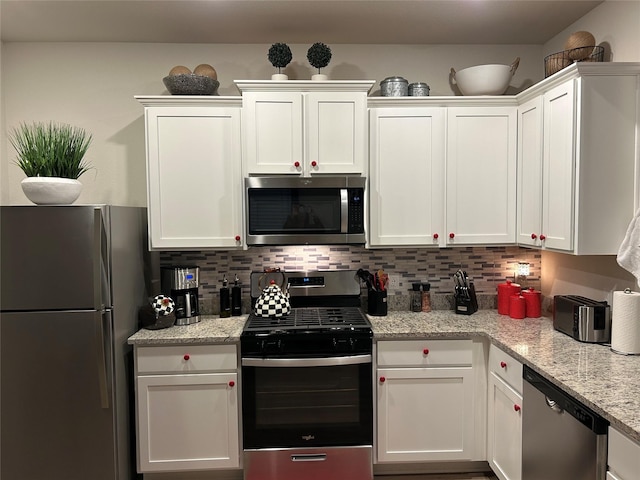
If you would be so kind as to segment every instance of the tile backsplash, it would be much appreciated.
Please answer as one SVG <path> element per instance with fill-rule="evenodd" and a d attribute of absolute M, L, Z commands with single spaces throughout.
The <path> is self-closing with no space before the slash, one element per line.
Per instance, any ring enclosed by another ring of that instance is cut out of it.
<path fill-rule="evenodd" d="M 508 279 L 513 279 L 518 262 L 530 263 L 530 274 L 524 279 L 518 279 L 523 286 L 541 290 L 541 251 L 513 246 L 487 247 L 456 247 L 440 249 L 416 248 L 369 249 L 357 246 L 285 246 L 280 247 L 256 247 L 243 251 L 197 251 L 161 252 L 160 259 L 162 266 L 193 265 L 200 267 L 200 296 L 202 313 L 214 314 L 219 312 L 219 292 L 224 274 L 232 285 L 234 277 L 238 276 L 242 289 L 244 304 L 249 305 L 249 276 L 252 271 L 261 271 L 267 267 L 279 267 L 285 271 L 312 270 L 362 269 L 376 271 L 381 268 L 394 280 L 388 294 L 399 297 L 395 302 L 390 302 L 390 308 L 399 309 L 406 303 L 402 297 L 407 296 L 413 282 L 430 282 L 433 296 L 453 294 L 452 276 L 458 268 L 465 270 L 473 282 L 479 295 L 495 295 L 497 285 Z"/>

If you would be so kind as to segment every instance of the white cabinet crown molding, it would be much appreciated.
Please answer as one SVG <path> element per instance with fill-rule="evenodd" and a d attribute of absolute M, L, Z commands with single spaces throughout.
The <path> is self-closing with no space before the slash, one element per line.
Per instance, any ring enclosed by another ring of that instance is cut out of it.
<path fill-rule="evenodd" d="M 262 92 L 276 91 L 280 92 L 287 91 L 303 92 L 326 91 L 353 92 L 363 92 L 368 93 L 376 82 L 372 80 L 342 80 L 322 81 L 300 80 L 273 81 L 267 80 L 235 80 L 234 83 L 241 92 L 247 91 Z"/>
<path fill-rule="evenodd" d="M 640 62 L 579 62 L 571 65 L 548 77 L 520 93 L 515 96 L 519 105 L 539 95 L 543 92 L 548 90 L 569 80 L 585 76 L 590 76 L 605 75 L 609 76 L 616 75 L 637 75 L 640 71 Z"/>
<path fill-rule="evenodd" d="M 218 107 L 231 106 L 238 107 L 242 105 L 242 96 L 211 96 L 201 95 L 203 96 L 171 95 L 137 95 L 133 97 L 145 107 L 159 107 L 170 106 L 174 107 L 185 106 L 205 106 L 209 105 Z"/>
<path fill-rule="evenodd" d="M 515 96 L 434 96 L 416 97 L 412 96 L 392 97 L 370 96 L 367 100 L 369 108 L 378 107 L 403 107 L 407 108 L 414 107 L 449 107 L 456 106 L 475 107 L 510 106 L 517 106 L 518 102 Z"/>

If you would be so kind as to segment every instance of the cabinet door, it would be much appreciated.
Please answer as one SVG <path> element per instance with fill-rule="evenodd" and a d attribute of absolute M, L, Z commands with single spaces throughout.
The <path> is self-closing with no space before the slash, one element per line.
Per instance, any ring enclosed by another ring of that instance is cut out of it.
<path fill-rule="evenodd" d="M 137 382 L 138 444 L 139 472 L 200 470 L 216 468 L 233 468 L 239 466 L 239 438 L 237 373 L 220 373 L 215 374 L 138 376 Z"/>
<path fill-rule="evenodd" d="M 243 127 L 244 157 L 246 168 L 248 174 L 289 174 L 300 175 L 303 171 L 304 164 L 303 151 L 303 98 L 301 92 L 244 92 L 243 97 Z"/>
<path fill-rule="evenodd" d="M 575 133 L 574 81 L 568 81 L 552 89 L 543 96 L 544 121 L 543 180 L 543 218 L 542 232 L 544 236 L 543 245 L 548 248 L 564 250 L 572 250 L 573 246 L 574 220 L 574 198 L 575 142 L 574 137 Z"/>
<path fill-rule="evenodd" d="M 208 107 L 154 107 L 146 109 L 147 131 L 147 177 L 150 241 L 151 248 L 164 249 L 226 247 L 237 247 L 241 245 L 242 225 L 242 189 L 240 127 L 240 109 L 231 107 Z"/>
<path fill-rule="evenodd" d="M 492 371 L 489 375 L 488 420 L 488 442 L 487 449 L 489 465 L 500 480 L 520 480 L 522 475 L 522 420 L 521 415 L 522 397 L 512 389 Z"/>
<path fill-rule="evenodd" d="M 377 453 L 379 462 L 395 462 L 463 460 L 472 460 L 474 455 L 474 437 L 475 433 L 473 373 L 472 367 L 452 367 L 448 368 L 424 368 L 378 369 L 377 394 L 378 407 L 377 420 Z"/>
<path fill-rule="evenodd" d="M 310 174 L 364 174 L 367 157 L 367 117 L 366 93 L 338 92 L 313 92 L 305 94 L 305 147 L 304 170 Z"/>
<path fill-rule="evenodd" d="M 543 112 L 542 97 L 537 97 L 525 103 L 518 107 L 518 163 L 517 242 L 521 245 L 540 246 L 542 215 L 542 207 L 543 123 Z"/>
<path fill-rule="evenodd" d="M 446 175 L 446 223 L 448 244 L 502 244 L 515 243 L 516 229 L 516 156 L 517 126 L 516 107 L 453 107 L 448 110 L 447 166 Z"/>
<path fill-rule="evenodd" d="M 370 167 L 369 200 L 370 209 L 369 246 L 423 245 L 437 245 L 443 239 L 444 195 L 445 118 L 443 108 L 416 108 L 411 109 L 391 108 L 372 109 L 370 113 Z"/>

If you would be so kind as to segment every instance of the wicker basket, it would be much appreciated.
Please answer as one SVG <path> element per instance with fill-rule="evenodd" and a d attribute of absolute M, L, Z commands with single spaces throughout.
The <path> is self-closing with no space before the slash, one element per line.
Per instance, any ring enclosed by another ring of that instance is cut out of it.
<path fill-rule="evenodd" d="M 583 61 L 590 62 L 604 62 L 604 47 L 600 46 L 589 46 L 587 47 L 580 47 L 551 54 L 544 58 L 545 72 L 545 78 L 553 74 L 574 63 Z"/>

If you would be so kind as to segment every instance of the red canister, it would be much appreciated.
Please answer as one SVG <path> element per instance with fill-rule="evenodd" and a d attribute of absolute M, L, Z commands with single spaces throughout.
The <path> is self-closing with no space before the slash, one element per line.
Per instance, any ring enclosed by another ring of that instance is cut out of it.
<path fill-rule="evenodd" d="M 509 279 L 504 283 L 497 285 L 497 293 L 498 313 L 504 315 L 509 315 L 510 305 L 510 300 L 512 296 L 517 294 L 520 292 L 521 288 L 519 284 L 512 283 Z"/>
<path fill-rule="evenodd" d="M 519 293 L 510 297 L 509 308 L 509 317 L 516 319 L 524 319 L 526 315 L 526 305 L 524 296 Z"/>
<path fill-rule="evenodd" d="M 522 291 L 522 295 L 525 299 L 526 313 L 526 317 L 531 318 L 539 318 L 541 315 L 541 292 L 535 290 L 531 287 Z"/>

